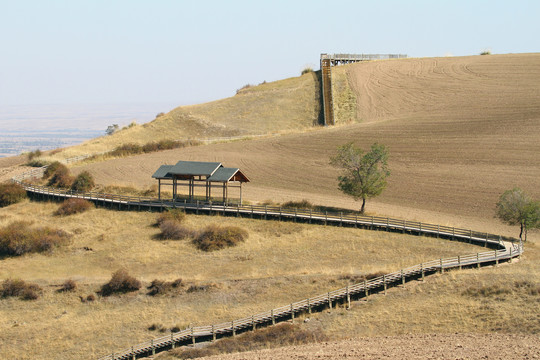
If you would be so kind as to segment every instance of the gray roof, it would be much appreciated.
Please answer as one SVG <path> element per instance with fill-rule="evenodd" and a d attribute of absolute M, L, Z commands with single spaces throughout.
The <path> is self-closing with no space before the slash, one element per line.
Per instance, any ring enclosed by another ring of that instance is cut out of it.
<path fill-rule="evenodd" d="M 228 168 L 222 167 L 218 169 L 217 169 L 213 175 L 208 178 L 208 181 L 225 182 L 230 180 L 239 170 L 238 168 Z"/>
<path fill-rule="evenodd" d="M 170 173 L 175 174 L 187 175 L 191 175 L 198 176 L 196 175 L 207 176 L 211 176 L 218 168 L 222 167 L 221 163 L 217 162 L 207 162 L 185 161 L 177 161 L 179 162 L 170 169 Z"/>
<path fill-rule="evenodd" d="M 160 179 L 171 179 L 172 177 L 172 175 L 170 173 L 170 171 L 173 167 L 173 165 L 161 165 L 157 170 L 152 176 L 153 178 Z"/>

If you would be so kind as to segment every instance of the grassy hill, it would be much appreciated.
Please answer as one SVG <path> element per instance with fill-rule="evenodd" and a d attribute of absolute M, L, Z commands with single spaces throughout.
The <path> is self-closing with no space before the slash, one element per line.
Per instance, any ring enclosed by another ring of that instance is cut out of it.
<path fill-rule="evenodd" d="M 336 73 L 345 73 L 357 103 L 355 112 L 360 122 L 276 137 L 167 151 L 82 166 L 92 172 L 101 184 L 130 184 L 140 187 L 153 185 L 151 175 L 160 164 L 186 160 L 219 161 L 228 166 L 239 166 L 253 181 L 245 187 L 246 198 L 252 200 L 273 199 L 277 201 L 306 198 L 313 202 L 352 207 L 358 206 L 337 191 L 336 170 L 328 165 L 329 158 L 340 144 L 351 141 L 366 148 L 375 141 L 386 144 L 390 150 L 390 167 L 392 172 L 387 189 L 380 198 L 368 203 L 368 211 L 437 222 L 445 221 L 450 215 L 456 225 L 480 227 L 487 221 L 487 231 L 497 224 L 493 219 L 493 207 L 501 192 L 518 185 L 536 197 L 540 195 L 540 152 L 540 105 L 538 101 L 540 77 L 540 54 L 519 54 L 368 62 L 335 68 Z"/>
<path fill-rule="evenodd" d="M 134 143 L 143 144 L 151 140 L 172 139 L 176 140 L 193 139 L 199 140 L 226 137 L 238 137 L 305 130 L 319 123 L 319 82 L 316 73 L 309 73 L 302 76 L 240 89 L 236 96 L 203 104 L 179 107 L 157 118 L 149 123 L 127 127 L 110 136 L 104 136 L 65 150 L 59 156 L 67 157 L 110 150 L 124 143 Z"/>
<path fill-rule="evenodd" d="M 540 54 L 520 54 L 366 62 L 333 69 L 339 126 L 324 128 L 311 127 L 317 118 L 316 81 L 312 74 L 243 90 L 235 97 L 207 104 L 179 108 L 145 126 L 136 126 L 70 150 L 73 154 L 108 149 L 121 142 L 146 142 L 177 131 L 179 137 L 259 134 L 286 130 L 279 136 L 171 150 L 75 166 L 74 171 L 89 170 L 101 185 L 133 185 L 141 189 L 153 185 L 151 175 L 159 165 L 184 160 L 218 161 L 241 168 L 252 181 L 244 190 L 249 201 L 307 199 L 314 203 L 346 207 L 358 206 L 337 191 L 336 171 L 327 164 L 337 146 L 351 140 L 366 148 L 376 141 L 386 144 L 391 152 L 389 186 L 381 197 L 367 203 L 369 212 L 517 236 L 517 229 L 500 225 L 493 217 L 493 207 L 501 191 L 517 186 L 540 198 L 540 102 Z M 235 248 L 208 254 L 195 250 L 188 241 L 157 241 L 154 214 L 95 209 L 72 217 L 53 216 L 56 204 L 25 202 L 0 210 L 0 226 L 22 219 L 58 227 L 74 235 L 70 244 L 49 254 L 0 259 L 0 279 L 19 277 L 43 286 L 43 296 L 34 302 L 0 298 L 0 338 L 5 356 L 16 358 L 51 358 L 51 349 L 63 350 L 69 358 L 89 358 L 163 334 L 147 328 L 154 323 L 167 329 L 173 326 L 200 325 L 244 316 L 342 286 L 347 275 L 384 271 L 451 254 L 475 252 L 481 248 L 434 239 L 313 225 L 190 215 L 185 223 L 193 229 L 224 221 L 248 229 L 249 240 Z M 410 283 L 404 288 L 391 289 L 386 296 L 373 296 L 369 302 L 356 303 L 349 312 L 341 308 L 313 316 L 309 326 L 320 326 L 331 338 L 419 333 L 476 333 L 499 332 L 539 334 L 537 310 L 540 268 L 537 232 L 532 234 L 521 261 L 497 267 L 456 271 L 427 278 L 425 283 Z M 146 285 L 155 278 L 169 281 L 179 277 L 196 286 L 209 286 L 207 290 L 152 297 L 145 290 L 83 304 L 78 297 L 94 293 L 118 267 L 125 267 Z M 75 293 L 56 293 L 61 283 L 70 276 L 79 284 Z"/>

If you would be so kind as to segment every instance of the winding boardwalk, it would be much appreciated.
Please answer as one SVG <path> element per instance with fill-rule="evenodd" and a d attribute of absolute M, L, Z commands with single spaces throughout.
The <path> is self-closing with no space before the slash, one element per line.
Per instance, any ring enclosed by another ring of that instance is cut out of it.
<path fill-rule="evenodd" d="M 215 213 L 231 216 L 284 220 L 385 231 L 399 232 L 465 242 L 485 247 L 486 251 L 449 258 L 433 260 L 378 277 L 260 313 L 225 323 L 193 327 L 161 337 L 103 357 L 98 360 L 135 359 L 149 356 L 161 351 L 172 349 L 178 346 L 213 340 L 255 329 L 259 326 L 273 325 L 281 321 L 294 320 L 295 316 L 301 313 L 310 313 L 341 304 L 350 307 L 352 301 L 367 297 L 371 294 L 385 292 L 390 287 L 403 285 L 408 281 L 419 279 L 423 280 L 425 276 L 436 273 L 441 273 L 449 269 L 492 265 L 518 257 L 524 252 L 523 244 L 516 239 L 487 233 L 482 233 L 471 230 L 388 218 L 360 216 L 356 214 L 333 213 L 262 206 L 247 206 L 222 204 L 161 201 L 155 198 L 137 197 L 88 192 L 84 193 L 33 185 L 24 180 L 43 175 L 44 168 L 40 168 L 13 178 L 13 181 L 23 186 L 30 195 L 36 198 L 58 199 L 79 198 L 88 200 L 102 206 L 130 210 L 139 210 L 162 211 L 168 208 L 182 208 L 187 212 L 208 214 Z"/>

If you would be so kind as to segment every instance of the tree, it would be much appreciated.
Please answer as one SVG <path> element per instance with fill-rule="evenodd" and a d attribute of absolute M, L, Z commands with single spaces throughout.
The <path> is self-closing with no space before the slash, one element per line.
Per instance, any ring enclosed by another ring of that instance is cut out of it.
<path fill-rule="evenodd" d="M 377 143 L 372 144 L 370 151 L 366 153 L 351 142 L 339 147 L 336 155 L 330 158 L 330 165 L 343 169 L 343 173 L 338 177 L 339 183 L 338 188 L 346 194 L 351 196 L 356 200 L 362 199 L 361 214 L 365 209 L 366 199 L 380 195 L 387 185 L 386 179 L 390 174 L 387 165 L 388 156 L 388 151 L 385 146 Z"/>
<path fill-rule="evenodd" d="M 117 124 L 112 124 L 114 125 L 109 125 L 105 131 L 107 135 L 111 135 L 115 133 L 115 132 L 119 130 L 119 125 Z"/>
<path fill-rule="evenodd" d="M 500 197 L 498 202 L 496 205 L 496 216 L 501 220 L 509 225 L 520 225 L 520 231 L 519 238 L 525 242 L 527 238 L 527 232 L 529 229 L 540 228 L 540 203 L 536 201 L 531 200 L 529 196 L 522 190 L 516 187 L 514 189 L 505 191 Z"/>

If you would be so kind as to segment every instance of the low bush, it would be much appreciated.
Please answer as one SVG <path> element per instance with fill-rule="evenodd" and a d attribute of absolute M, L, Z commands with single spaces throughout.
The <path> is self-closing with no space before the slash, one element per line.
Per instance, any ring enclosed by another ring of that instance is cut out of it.
<path fill-rule="evenodd" d="M 147 294 L 151 296 L 162 295 L 169 293 L 175 289 L 182 289 L 185 285 L 182 280 L 183 279 L 179 278 L 171 282 L 162 281 L 157 279 L 153 280 L 147 288 L 149 290 Z"/>
<path fill-rule="evenodd" d="M 185 212 L 181 209 L 170 209 L 168 210 L 160 213 L 157 217 L 156 221 L 156 225 L 159 226 L 162 224 L 167 221 L 171 221 L 179 223 L 183 222 L 186 216 Z"/>
<path fill-rule="evenodd" d="M 66 166 L 58 161 L 54 161 L 46 168 L 43 175 L 43 179 L 48 179 L 60 168 L 65 168 L 65 170 L 68 170 Z"/>
<path fill-rule="evenodd" d="M 314 71 L 312 67 L 308 66 L 307 66 L 302 70 L 301 75 L 303 75 L 309 73 L 313 73 Z"/>
<path fill-rule="evenodd" d="M 226 353 L 241 352 L 287 346 L 325 341 L 328 337 L 320 330 L 310 330 L 301 328 L 300 326 L 287 323 L 284 323 L 274 326 L 250 332 L 231 338 L 222 339 L 211 344 L 203 348 L 184 348 L 173 350 L 172 355 L 181 359 L 189 359 L 222 354 Z"/>
<path fill-rule="evenodd" d="M 74 182 L 74 178 L 70 174 L 69 170 L 64 164 L 60 164 L 52 174 L 48 182 L 48 186 L 51 186 L 61 188 L 70 188 Z"/>
<path fill-rule="evenodd" d="M 35 167 L 41 167 L 46 166 L 51 164 L 49 161 L 41 159 L 32 159 L 25 164 L 26 166 Z"/>
<path fill-rule="evenodd" d="M 195 236 L 194 241 L 195 245 L 201 250 L 206 251 L 212 251 L 234 246 L 248 238 L 248 232 L 240 227 L 230 226 L 209 225 Z"/>
<path fill-rule="evenodd" d="M 110 281 L 102 286 L 100 292 L 99 292 L 101 296 L 110 296 L 114 294 L 121 294 L 136 291 L 141 288 L 141 282 L 135 278 L 130 275 L 125 269 L 120 269 L 113 274 Z"/>
<path fill-rule="evenodd" d="M 93 203 L 84 199 L 72 198 L 64 201 L 59 207 L 55 213 L 55 215 L 62 216 L 66 216 L 70 215 L 84 212 L 94 207 Z"/>
<path fill-rule="evenodd" d="M 245 85 L 240 88 L 236 90 L 236 94 L 240 94 L 242 91 L 252 87 L 254 86 L 251 84 L 247 84 Z"/>
<path fill-rule="evenodd" d="M 127 143 L 117 147 L 113 150 L 108 153 L 108 155 L 118 157 L 122 157 L 136 154 L 140 154 L 143 152 L 142 147 L 142 146 L 135 143 Z"/>
<path fill-rule="evenodd" d="M 193 231 L 181 224 L 175 221 L 171 220 L 164 220 L 159 227 L 161 231 L 159 235 L 160 238 L 166 240 L 182 240 L 187 238 L 193 236 Z"/>
<path fill-rule="evenodd" d="M 58 292 L 71 292 L 75 290 L 77 286 L 76 282 L 74 280 L 70 279 L 67 279 L 58 290 Z"/>
<path fill-rule="evenodd" d="M 71 236 L 63 230 L 46 227 L 32 227 L 30 222 L 22 221 L 16 221 L 1 229 L 0 230 L 0 256 L 19 256 L 28 253 L 36 253 L 52 251 L 55 248 L 67 243 Z"/>
<path fill-rule="evenodd" d="M 4 298 L 11 297 L 18 297 L 23 300 L 34 300 L 39 297 L 39 293 L 42 289 L 36 284 L 31 283 L 27 283 L 22 280 L 18 279 L 6 279 L 2 284 L 0 291 L 0 297 Z"/>
<path fill-rule="evenodd" d="M 41 150 L 37 149 L 37 150 L 32 151 L 28 153 L 27 152 L 27 157 L 29 161 L 31 161 L 36 158 L 42 156 L 42 154 L 43 154 Z"/>
<path fill-rule="evenodd" d="M 295 209 L 293 208 L 300 209 L 312 209 L 315 207 L 312 203 L 305 199 L 304 199 L 300 201 L 290 201 L 286 202 L 281 205 L 282 208 L 290 208 Z"/>
<path fill-rule="evenodd" d="M 13 183 L 5 183 L 0 185 L 0 207 L 8 206 L 19 202 L 26 198 L 27 194 L 23 187 L 17 184 Z"/>
<path fill-rule="evenodd" d="M 95 187 L 95 182 L 93 176 L 87 171 L 83 171 L 76 177 L 72 184 L 71 189 L 76 191 L 87 192 L 91 190 Z"/>

